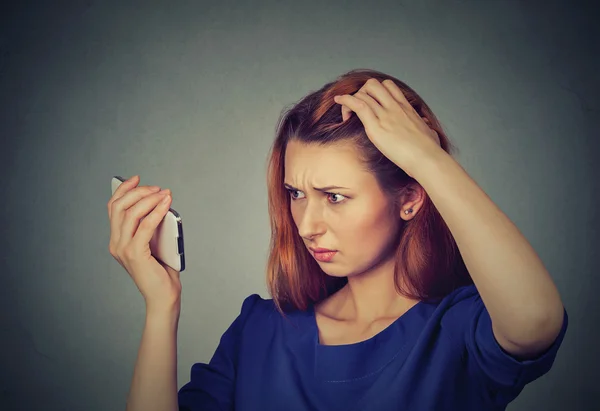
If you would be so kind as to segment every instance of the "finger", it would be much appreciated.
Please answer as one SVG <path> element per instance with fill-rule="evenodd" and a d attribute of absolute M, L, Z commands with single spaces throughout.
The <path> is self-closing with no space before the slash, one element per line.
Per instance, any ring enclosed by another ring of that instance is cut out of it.
<path fill-rule="evenodd" d="M 108 205 L 107 203 L 109 219 L 111 218 L 112 207 L 112 203 L 123 196 L 127 192 L 137 186 L 140 180 L 138 174 L 121 183 L 115 191 L 109 200 Z"/>
<path fill-rule="evenodd" d="M 131 241 L 142 222 L 146 220 L 151 212 L 163 198 L 165 193 L 170 195 L 170 190 L 167 190 L 162 193 L 154 193 L 143 198 L 136 203 L 126 211 L 121 227 L 121 235 L 119 243 L 121 249 L 131 242 Z"/>
<path fill-rule="evenodd" d="M 342 122 L 346 121 L 349 117 L 350 118 L 352 114 L 352 110 L 351 110 L 347 107 L 342 105 L 341 107 L 342 115 Z M 361 88 L 351 95 L 356 96 L 357 93 L 363 92 L 366 86 L 366 82 Z"/>
<path fill-rule="evenodd" d="M 377 104 L 377 108 L 370 101 L 370 106 L 378 117 L 380 117 L 381 109 L 387 109 L 400 108 L 399 104 L 383 85 L 375 78 L 371 78 L 366 81 L 364 85 L 355 93 L 353 95 L 358 97 L 359 93 L 365 94 L 371 97 Z M 351 116 L 351 110 L 350 110 L 342 106 L 342 119 L 344 121 Z"/>
<path fill-rule="evenodd" d="M 354 98 L 355 97 L 365 102 L 371 109 L 374 113 L 377 118 L 380 118 L 381 115 L 384 110 L 384 109 L 379 103 L 379 102 L 365 92 L 358 92 L 354 94 Z"/>
<path fill-rule="evenodd" d="M 421 119 L 428 127 L 431 131 L 432 138 L 436 141 L 438 145 L 441 145 L 439 135 L 437 131 L 432 125 L 430 120 L 426 117 L 421 116 L 408 101 L 402 90 L 398 87 L 396 83 L 391 80 L 385 79 L 382 84 L 387 88 L 390 93 L 401 105 L 407 114 L 415 116 L 415 120 Z"/>
<path fill-rule="evenodd" d="M 364 101 L 353 96 L 347 95 L 342 95 L 334 97 L 334 101 L 339 104 L 347 106 L 351 110 L 357 115 L 363 124 L 366 129 L 372 127 L 378 120 L 373 111 L 368 104 Z"/>
<path fill-rule="evenodd" d="M 139 248 L 143 247 L 150 242 L 155 231 L 158 226 L 162 221 L 169 210 L 172 198 L 171 195 L 167 195 L 160 201 L 158 201 L 151 213 L 144 218 L 143 222 L 139 224 L 139 227 L 131 241 L 133 247 Z"/>
<path fill-rule="evenodd" d="M 346 106 L 342 105 L 341 108 L 342 118 L 342 122 L 344 122 L 349 118 L 351 117 L 352 111 L 348 108 Z"/>
<path fill-rule="evenodd" d="M 352 113 L 354 112 L 344 105 L 342 105 L 342 122 L 343 122 L 349 119 L 352 115 Z M 356 93 L 352 95 L 358 98 L 359 98 L 360 95 L 357 91 Z M 380 117 L 377 115 L 376 113 L 377 117 Z"/>
<path fill-rule="evenodd" d="M 137 187 L 127 192 L 119 198 L 113 201 L 111 207 L 111 215 L 110 220 L 111 234 L 110 243 L 116 245 L 117 249 L 121 243 L 121 233 L 124 216 L 125 211 L 143 198 L 159 190 L 159 187 L 150 187 L 145 186 L 141 187 Z"/>
<path fill-rule="evenodd" d="M 392 80 L 385 79 L 382 84 L 389 92 L 389 93 L 405 111 L 408 115 L 409 114 L 420 116 L 408 101 L 406 97 L 402 91 Z"/>
<path fill-rule="evenodd" d="M 395 108 L 398 108 L 399 104 L 394 97 L 390 93 L 387 87 L 386 87 L 380 82 L 374 78 L 370 78 L 359 91 L 367 94 L 377 101 L 380 107 L 387 110 L 391 110 Z"/>

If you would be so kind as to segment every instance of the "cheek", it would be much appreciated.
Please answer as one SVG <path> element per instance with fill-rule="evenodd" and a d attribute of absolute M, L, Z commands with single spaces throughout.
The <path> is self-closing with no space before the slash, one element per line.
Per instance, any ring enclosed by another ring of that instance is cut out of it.
<path fill-rule="evenodd" d="M 394 234 L 394 227 L 393 223 L 383 212 L 375 213 L 370 212 L 358 215 L 347 224 L 342 225 L 336 235 L 341 241 L 340 247 L 346 246 L 352 249 L 352 254 L 358 256 L 370 256 L 379 252 L 390 240 Z"/>

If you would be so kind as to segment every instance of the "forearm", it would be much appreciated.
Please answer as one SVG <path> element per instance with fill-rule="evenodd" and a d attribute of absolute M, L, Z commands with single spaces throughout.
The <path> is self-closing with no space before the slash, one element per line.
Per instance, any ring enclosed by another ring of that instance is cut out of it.
<path fill-rule="evenodd" d="M 438 153 L 427 159 L 415 174 L 415 178 L 426 191 L 453 235 L 468 270 L 492 319 L 494 329 L 516 345 L 534 345 L 552 340 L 560 329 L 563 317 L 563 307 L 557 288 L 536 252 L 518 229 L 454 159 L 441 149 Z"/>
<path fill-rule="evenodd" d="M 179 318 L 179 310 L 175 312 L 156 314 L 147 314 L 146 319 L 127 403 L 126 411 L 157 411 L 178 410 L 177 389 L 177 330 Z"/>

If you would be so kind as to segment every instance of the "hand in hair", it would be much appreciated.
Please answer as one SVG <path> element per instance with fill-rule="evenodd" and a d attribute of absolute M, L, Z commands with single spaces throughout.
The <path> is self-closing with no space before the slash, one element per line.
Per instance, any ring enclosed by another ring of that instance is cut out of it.
<path fill-rule="evenodd" d="M 414 168 L 419 166 L 427 156 L 433 156 L 442 150 L 437 132 L 428 126 L 428 120 L 421 117 L 410 104 L 398 86 L 392 80 L 385 80 L 381 83 L 377 79 L 371 78 L 353 95 L 346 94 L 334 97 L 334 101 L 342 106 L 342 117 L 344 122 L 354 111 L 363 124 L 367 135 L 376 147 L 389 159 L 405 171 L 408 175 L 413 176 Z"/>

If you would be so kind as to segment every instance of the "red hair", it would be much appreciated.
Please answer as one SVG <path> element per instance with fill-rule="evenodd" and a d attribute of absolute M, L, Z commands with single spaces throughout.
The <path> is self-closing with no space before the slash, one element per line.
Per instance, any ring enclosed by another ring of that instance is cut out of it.
<path fill-rule="evenodd" d="M 267 264 L 267 287 L 278 309 L 282 314 L 289 310 L 305 310 L 340 289 L 347 283 L 347 279 L 328 276 L 308 252 L 291 215 L 289 193 L 284 187 L 284 161 L 287 144 L 292 140 L 308 144 L 328 145 L 335 143 L 350 143 L 358 149 L 361 162 L 367 171 L 371 172 L 390 203 L 393 215 L 399 216 L 401 197 L 410 191 L 410 186 L 419 183 L 387 158 L 375 147 L 366 134 L 361 120 L 354 114 L 342 124 L 341 106 L 334 102 L 333 96 L 356 93 L 370 77 L 382 82 L 387 79 L 391 80 L 400 88 L 410 104 L 420 116 L 428 120 L 430 127 L 439 134 L 441 148 L 452 155 L 456 150 L 449 140 L 436 117 L 420 96 L 405 83 L 393 77 L 374 70 L 358 69 L 344 74 L 316 91 L 312 92 L 288 109 L 284 109 L 278 123 L 275 140 L 271 148 L 267 170 L 268 205 L 271 227 L 270 253 Z M 396 240 L 394 273 L 397 292 L 403 295 L 421 300 L 439 300 L 456 288 L 472 282 L 453 236 L 427 194 L 419 212 L 402 226 Z"/>

